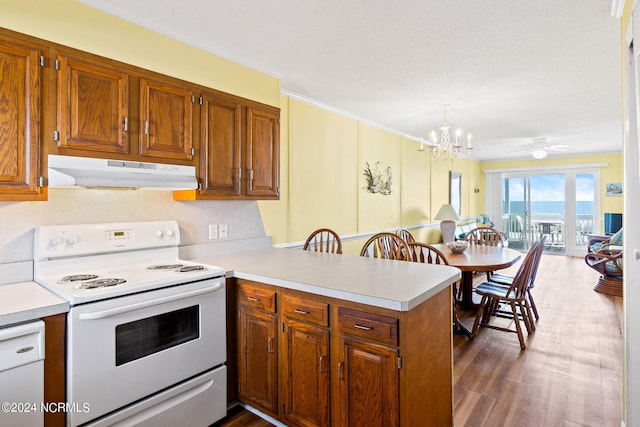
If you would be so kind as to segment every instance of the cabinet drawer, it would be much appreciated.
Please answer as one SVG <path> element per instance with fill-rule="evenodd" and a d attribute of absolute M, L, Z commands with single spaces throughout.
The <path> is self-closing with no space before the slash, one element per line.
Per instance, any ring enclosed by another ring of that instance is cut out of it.
<path fill-rule="evenodd" d="M 317 324 L 323 326 L 328 326 L 328 320 L 329 316 L 328 312 L 329 308 L 329 304 L 292 296 L 286 294 L 283 298 L 283 312 L 287 317 Z"/>
<path fill-rule="evenodd" d="M 338 326 L 340 331 L 346 333 L 392 345 L 398 345 L 398 319 L 344 308 L 338 308 Z"/>
<path fill-rule="evenodd" d="M 240 284 L 239 287 L 238 300 L 239 304 L 256 308 L 271 312 L 276 312 L 276 293 L 275 289 L 267 289 L 247 284 Z"/>

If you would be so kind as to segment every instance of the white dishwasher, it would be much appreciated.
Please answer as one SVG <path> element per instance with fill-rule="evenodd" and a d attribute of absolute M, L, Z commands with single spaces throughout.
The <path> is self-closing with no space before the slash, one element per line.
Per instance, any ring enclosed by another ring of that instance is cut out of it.
<path fill-rule="evenodd" d="M 41 407 L 44 399 L 44 322 L 39 320 L 17 325 L 0 328 L 0 406 L 0 426 L 7 427 L 43 426 L 44 420 L 44 414 Z"/>

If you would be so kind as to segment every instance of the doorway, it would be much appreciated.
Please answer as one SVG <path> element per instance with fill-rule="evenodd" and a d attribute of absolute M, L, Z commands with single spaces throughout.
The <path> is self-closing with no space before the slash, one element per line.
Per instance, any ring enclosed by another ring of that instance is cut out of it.
<path fill-rule="evenodd" d="M 545 236 L 546 238 L 544 250 L 549 253 L 583 256 L 586 252 L 587 236 L 594 231 L 594 218 L 598 218 L 598 195 L 595 190 L 598 186 L 600 172 L 596 169 L 586 170 L 575 169 L 567 171 L 547 170 L 540 174 L 530 171 L 519 173 L 502 173 L 502 195 L 501 218 L 502 228 L 508 238 L 509 246 L 515 249 L 528 250 L 531 243 Z"/>

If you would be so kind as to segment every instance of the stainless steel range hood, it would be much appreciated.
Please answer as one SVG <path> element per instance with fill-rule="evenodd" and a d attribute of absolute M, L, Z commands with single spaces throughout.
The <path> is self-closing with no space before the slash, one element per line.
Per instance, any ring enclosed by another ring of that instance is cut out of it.
<path fill-rule="evenodd" d="M 191 166 L 116 160 L 58 155 L 48 155 L 48 186 L 53 188 L 60 187 L 117 188 L 141 188 L 175 190 L 190 189 L 197 189 L 197 180 L 195 176 L 195 167 Z"/>

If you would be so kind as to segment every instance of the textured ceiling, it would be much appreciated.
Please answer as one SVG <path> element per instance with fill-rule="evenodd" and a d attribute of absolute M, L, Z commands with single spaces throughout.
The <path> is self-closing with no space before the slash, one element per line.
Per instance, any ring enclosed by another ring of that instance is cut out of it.
<path fill-rule="evenodd" d="M 611 16 L 611 0 L 406 0 L 395 2 L 375 0 L 232 0 L 82 0 L 83 2 L 130 21 L 279 78 L 283 91 L 330 107 L 413 137 L 427 137 L 442 118 L 442 104 L 450 104 L 448 116 L 450 126 L 474 134 L 472 157 L 479 160 L 526 158 L 533 143 L 544 137 L 549 145 L 571 145 L 569 152 L 551 152 L 549 156 L 621 152 L 621 65 L 619 20 Z"/>

